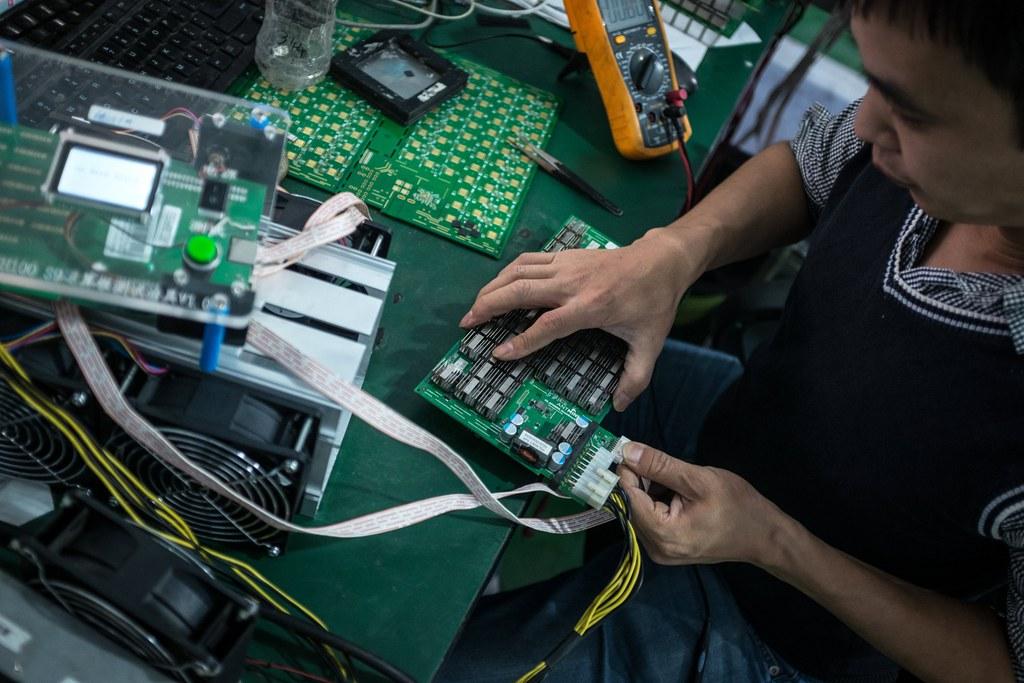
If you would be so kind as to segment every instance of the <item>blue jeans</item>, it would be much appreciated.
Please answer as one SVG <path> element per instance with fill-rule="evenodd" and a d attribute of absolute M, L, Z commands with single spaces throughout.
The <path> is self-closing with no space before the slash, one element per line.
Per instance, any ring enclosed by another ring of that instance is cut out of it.
<path fill-rule="evenodd" d="M 644 583 L 631 600 L 599 624 L 550 670 L 545 681 L 598 682 L 631 681 L 680 683 L 694 680 L 697 660 L 704 656 L 702 683 L 758 683 L 811 682 L 765 646 L 740 613 L 728 589 L 712 567 L 677 567 L 656 565 L 645 557 Z M 512 682 L 544 658 L 571 629 L 588 604 L 609 581 L 618 562 L 619 547 L 612 547 L 578 570 L 518 590 L 482 598 L 437 677 L 437 682 Z M 611 430 L 688 460 L 693 455 L 697 435 L 712 403 L 743 371 L 738 361 L 731 356 L 670 340 L 659 358 L 650 387 L 622 414 L 611 414 L 604 424 Z M 700 635 L 706 624 L 706 635 L 703 648 Z"/>

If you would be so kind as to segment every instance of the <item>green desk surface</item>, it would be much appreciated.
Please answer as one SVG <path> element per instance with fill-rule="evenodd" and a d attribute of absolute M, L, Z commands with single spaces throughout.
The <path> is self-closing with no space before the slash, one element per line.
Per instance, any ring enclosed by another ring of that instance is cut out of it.
<path fill-rule="evenodd" d="M 537 43 L 520 40 L 497 39 L 460 48 L 458 53 L 560 96 L 564 106 L 548 150 L 626 210 L 618 219 L 543 173 L 536 176 L 514 234 L 500 262 L 418 229 L 376 216 L 394 230 L 390 258 L 397 263 L 379 345 L 375 348 L 363 388 L 440 437 L 469 459 L 492 490 L 506 490 L 527 482 L 529 473 L 461 428 L 412 392 L 414 387 L 460 334 L 456 323 L 471 304 L 478 289 L 520 252 L 536 249 L 573 213 L 623 244 L 675 218 L 682 203 L 685 183 L 680 160 L 674 155 L 647 162 L 630 162 L 615 153 L 595 83 L 588 73 L 555 82 L 563 61 Z M 421 681 L 434 676 L 510 536 L 511 527 L 486 512 L 453 514 L 383 536 L 340 541 L 293 537 L 282 557 L 257 561 L 257 567 L 323 616 L 335 632 L 376 653 Z M 354 420 L 345 438 L 330 485 L 314 522 L 323 524 L 434 495 L 464 491 L 459 481 L 431 456 L 392 441 Z M 695 134 L 688 147 L 695 166 L 702 164 L 788 6 L 783 1 L 769 2 L 746 19 L 765 42 L 710 50 L 698 71 L 701 90 L 687 102 Z M 470 22 L 459 22 L 432 30 L 431 40 L 446 45 L 503 29 L 480 29 Z M 537 31 L 570 45 L 570 34 L 539 20 L 531 21 Z M 290 179 L 284 184 L 294 192 L 324 195 Z M 508 639 L 513 647 L 515 634 L 500 634 Z"/>

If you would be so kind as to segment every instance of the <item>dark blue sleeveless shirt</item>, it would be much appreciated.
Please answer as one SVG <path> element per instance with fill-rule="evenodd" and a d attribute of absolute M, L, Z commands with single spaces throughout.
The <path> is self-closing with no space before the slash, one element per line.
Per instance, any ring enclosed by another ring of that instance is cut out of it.
<path fill-rule="evenodd" d="M 967 600 L 1008 580 L 1008 538 L 999 539 L 999 528 L 984 528 L 984 519 L 1012 520 L 992 507 L 1001 500 L 1019 502 L 1023 494 L 999 497 L 1024 483 L 1024 358 L 1016 354 L 1011 339 L 942 323 L 909 305 L 886 286 L 886 274 L 896 241 L 915 205 L 906 190 L 891 183 L 870 164 L 870 147 L 865 147 L 844 166 L 812 233 L 807 257 L 791 292 L 776 337 L 752 358 L 744 375 L 715 403 L 700 437 L 697 461 L 735 471 L 825 542 L 869 564 L 919 586 Z M 831 614 L 793 588 L 751 565 L 729 564 L 721 568 L 743 612 L 768 644 L 804 673 L 830 680 L 891 680 L 895 668 Z"/>

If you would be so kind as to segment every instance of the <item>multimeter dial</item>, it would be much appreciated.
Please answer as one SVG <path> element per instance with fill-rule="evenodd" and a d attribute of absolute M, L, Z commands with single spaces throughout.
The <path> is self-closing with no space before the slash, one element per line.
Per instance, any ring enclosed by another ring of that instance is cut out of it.
<path fill-rule="evenodd" d="M 638 91 L 647 95 L 658 93 L 664 80 L 665 70 L 656 53 L 647 48 L 641 48 L 632 53 L 629 64 L 629 75 Z"/>
<path fill-rule="evenodd" d="M 647 147 L 655 147 L 671 144 L 674 138 L 662 114 L 665 104 L 664 93 L 672 87 L 668 59 L 660 45 L 658 36 L 649 34 L 644 26 L 625 32 L 626 40 L 619 44 L 623 47 L 613 53 L 635 109 L 640 136 Z"/>

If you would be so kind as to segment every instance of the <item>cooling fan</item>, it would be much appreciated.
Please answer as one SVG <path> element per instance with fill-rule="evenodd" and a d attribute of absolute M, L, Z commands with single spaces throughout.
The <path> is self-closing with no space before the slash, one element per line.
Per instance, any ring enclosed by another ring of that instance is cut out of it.
<path fill-rule="evenodd" d="M 86 471 L 85 464 L 75 453 L 67 439 L 21 399 L 5 382 L 0 381 L 0 476 L 43 483 L 49 485 L 74 485 L 82 481 Z"/>
<path fill-rule="evenodd" d="M 200 539 L 218 543 L 263 546 L 272 557 L 280 553 L 284 533 L 268 525 L 240 506 L 202 487 L 160 461 L 125 433 L 121 432 L 114 435 L 107 444 L 108 451 L 122 462 L 163 501 L 181 515 Z M 301 485 L 297 477 L 301 464 L 295 459 L 272 459 L 253 450 L 245 451 L 213 438 L 178 428 L 166 427 L 159 430 L 166 438 L 194 463 L 211 473 L 235 491 L 274 515 L 287 519 L 291 518 Z"/>
<path fill-rule="evenodd" d="M 201 565 L 179 551 L 170 549 L 144 530 L 129 524 L 101 503 L 74 492 L 64 499 L 58 512 L 41 532 L 12 541 L 11 547 L 22 556 L 27 582 L 42 594 L 162 672 L 181 681 L 219 683 L 239 680 L 246 647 L 253 631 L 258 608 L 255 602 L 216 582 Z"/>
<path fill-rule="evenodd" d="M 125 396 L 143 416 L 157 426 L 182 453 L 244 497 L 280 518 L 292 520 L 304 493 L 321 415 L 223 378 L 202 374 L 170 362 L 159 375 L 149 375 L 137 369 L 131 359 L 108 350 L 105 357 Z M 258 548 L 274 557 L 282 552 L 287 534 L 270 527 L 240 506 L 207 490 L 158 460 L 112 424 L 94 399 L 66 345 L 58 341 L 20 348 L 17 358 L 39 388 L 70 411 L 88 431 L 188 523 L 201 540 L 253 549 Z M 55 483 L 100 490 L 69 442 L 21 400 L 6 384 L 0 381 L 0 475 L 31 479 L 50 485 Z M 7 328 L 22 330 L 39 324 L 38 320 L 12 313 L 17 320 L 0 319 L 0 334 Z"/>
<path fill-rule="evenodd" d="M 155 637 L 133 618 L 106 600 L 68 582 L 37 577 L 28 581 L 28 585 L 40 593 L 46 595 L 63 607 L 66 611 L 95 628 L 101 633 L 151 665 L 166 672 L 181 667 L 172 655 Z"/>

